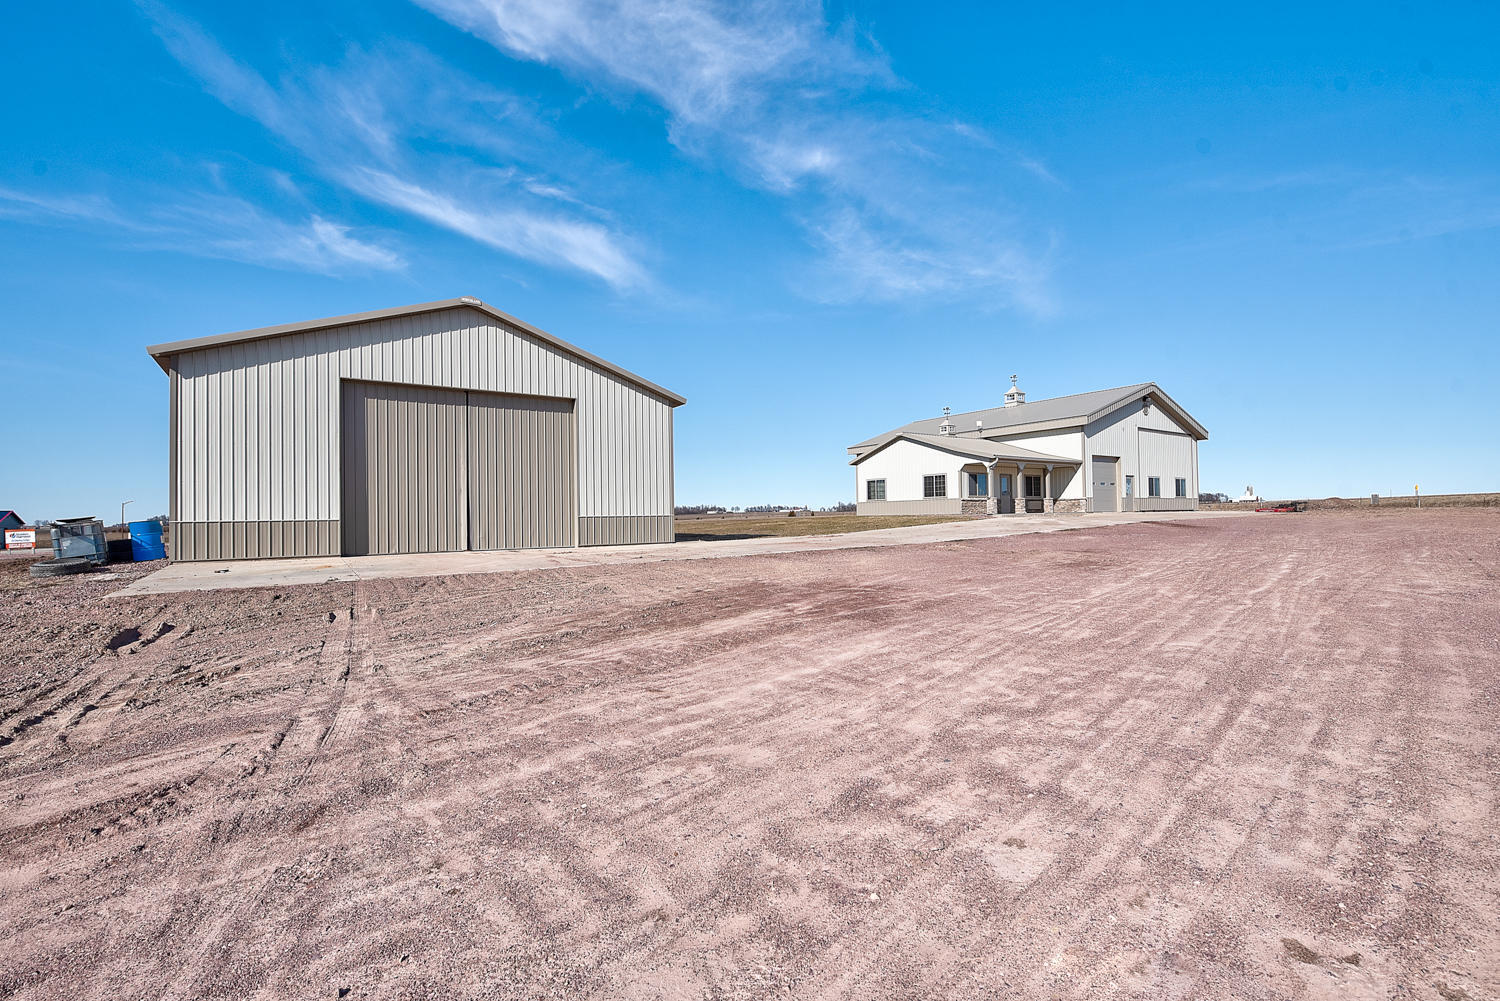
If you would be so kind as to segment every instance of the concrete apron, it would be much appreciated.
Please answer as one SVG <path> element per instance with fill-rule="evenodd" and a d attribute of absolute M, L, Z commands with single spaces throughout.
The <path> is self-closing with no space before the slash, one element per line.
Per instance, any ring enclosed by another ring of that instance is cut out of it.
<path fill-rule="evenodd" d="M 205 590 L 292 586 L 336 581 L 493 573 L 687 559 L 704 559 L 893 546 L 981 539 L 1152 522 L 1210 519 L 1247 516 L 1241 512 L 1153 512 L 1076 515 L 1037 515 L 1005 516 L 840 534 L 563 549 L 494 551 L 174 563 L 111 594 L 109 598 Z"/>

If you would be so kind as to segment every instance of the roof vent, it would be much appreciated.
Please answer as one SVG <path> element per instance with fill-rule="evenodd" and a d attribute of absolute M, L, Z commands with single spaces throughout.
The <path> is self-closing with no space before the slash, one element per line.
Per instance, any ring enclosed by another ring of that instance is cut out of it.
<path fill-rule="evenodd" d="M 954 434 L 955 428 L 950 418 L 951 408 L 945 406 L 943 410 L 943 420 L 938 429 L 939 434 L 947 436 Z"/>
<path fill-rule="evenodd" d="M 479 298 L 471 296 L 460 296 L 459 301 L 467 303 L 481 304 L 481 300 Z"/>
<path fill-rule="evenodd" d="M 1004 407 L 1008 408 L 1024 404 L 1026 400 L 1025 393 L 1017 387 L 1018 376 L 1014 374 L 1011 377 L 1012 387 L 1004 394 Z"/>

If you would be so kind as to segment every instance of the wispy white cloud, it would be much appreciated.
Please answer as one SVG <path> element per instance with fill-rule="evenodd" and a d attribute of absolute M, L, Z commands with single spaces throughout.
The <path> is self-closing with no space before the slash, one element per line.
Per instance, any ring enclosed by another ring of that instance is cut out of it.
<path fill-rule="evenodd" d="M 1217 200 L 1213 218 L 1236 218 L 1248 212 L 1252 218 L 1193 245 L 1216 246 L 1292 238 L 1303 246 L 1323 250 L 1352 250 L 1380 247 L 1500 227 L 1500 184 L 1495 176 L 1435 176 L 1399 170 L 1326 164 L 1281 171 L 1241 171 L 1185 181 L 1180 189 Z"/>
<path fill-rule="evenodd" d="M 953 296 L 978 288 L 1005 287 L 1014 304 L 1041 317 L 1054 314 L 1058 307 L 1046 286 L 1051 250 L 1020 252 L 1003 240 L 961 248 L 948 243 L 919 242 L 908 232 L 896 237 L 877 231 L 866 218 L 851 210 L 822 217 L 815 227 L 816 241 L 827 257 L 827 265 L 815 269 L 799 283 L 802 292 L 810 298 L 834 302 L 870 297 Z"/>
<path fill-rule="evenodd" d="M 1065 188 L 1066 184 L 1041 160 L 1037 158 L 1023 155 L 1017 158 L 1017 162 L 1020 167 L 1039 179 L 1052 185 Z"/>
<path fill-rule="evenodd" d="M 646 0 L 416 0 L 435 14 L 520 58 L 559 65 L 588 74 L 603 71 L 615 79 L 656 98 L 680 123 L 715 127 L 755 105 L 782 97 L 781 85 L 840 88 L 861 80 L 893 78 L 879 53 L 860 51 L 849 34 L 831 38 L 817 3 L 806 0 L 763 0 L 747 3 L 718 3 L 696 0 L 669 3 Z"/>
<path fill-rule="evenodd" d="M 877 45 L 849 24 L 830 26 L 816 0 L 763 0 L 753 3 L 640 0 L 414 0 L 448 22 L 487 41 L 509 57 L 550 64 L 590 83 L 647 95 L 667 112 L 670 139 L 684 151 L 719 165 L 748 185 L 783 197 L 821 251 L 829 279 L 822 292 L 884 298 L 997 292 L 1029 309 L 1049 300 L 1045 288 L 1053 234 L 1028 226 L 1000 189 L 1006 181 L 1059 183 L 1040 161 L 1011 156 L 977 128 L 920 109 L 920 96 L 897 79 Z"/>
<path fill-rule="evenodd" d="M 1269 171 L 1243 171 L 1193 179 L 1185 185 L 1191 189 L 1243 194 L 1296 190 L 1321 187 L 1348 187 L 1368 180 L 1370 176 L 1367 172 L 1337 166 L 1325 165 L 1293 170 Z"/>
<path fill-rule="evenodd" d="M 274 90 L 257 74 L 230 57 L 213 39 L 196 25 L 155 0 L 137 0 L 137 7 L 149 18 L 153 30 L 177 61 L 195 70 L 209 93 L 233 108 L 257 119 L 271 128 L 284 132 L 292 128 L 295 122 L 282 115 L 282 104 Z"/>
<path fill-rule="evenodd" d="M 275 83 L 233 56 L 200 27 L 153 0 L 137 1 L 170 54 L 226 106 L 251 118 L 297 149 L 324 177 L 361 196 L 476 241 L 505 254 L 590 275 L 621 291 L 650 284 L 633 239 L 619 232 L 565 182 L 539 166 L 567 149 L 518 99 L 471 80 L 414 46 L 400 46 L 393 52 L 370 52 L 351 47 L 341 65 L 292 68 Z"/>
<path fill-rule="evenodd" d="M 619 239 L 598 224 L 512 209 L 475 209 L 449 196 L 377 170 L 362 168 L 349 172 L 345 182 L 355 190 L 383 204 L 417 216 L 495 248 L 545 263 L 569 267 L 598 276 L 613 286 L 624 288 L 644 285 L 646 277 L 632 256 L 622 250 Z"/>
<path fill-rule="evenodd" d="M 124 210 L 104 195 L 63 196 L 0 187 L 0 215 L 27 220 L 64 221 L 112 230 L 139 246 L 239 261 L 258 265 L 335 274 L 369 270 L 392 271 L 406 267 L 399 253 L 381 244 L 353 236 L 349 226 L 314 215 L 300 221 L 278 217 L 241 198 L 208 192 L 187 193 L 159 191 L 138 213 Z"/>
<path fill-rule="evenodd" d="M 1346 234 L 1335 244 L 1346 249 L 1385 246 L 1458 234 L 1500 228 L 1500 188 L 1492 178 L 1487 183 L 1446 181 L 1414 176 L 1404 176 L 1387 182 L 1370 184 L 1356 188 L 1343 200 L 1327 210 L 1335 222 L 1324 231 Z"/>
<path fill-rule="evenodd" d="M 215 199 L 200 205 L 177 205 L 174 214 L 185 223 L 184 233 L 203 235 L 205 248 L 213 255 L 243 261 L 334 274 L 362 270 L 397 271 L 407 266 L 403 258 L 390 247 L 352 237 L 350 227 L 315 215 L 300 224 L 269 217 L 250 203 L 241 200 Z"/>
<path fill-rule="evenodd" d="M 87 221 L 115 225 L 128 225 L 127 221 L 120 216 L 109 199 L 99 194 L 63 195 L 23 191 L 0 186 L 0 215 L 16 218 L 48 218 Z"/>

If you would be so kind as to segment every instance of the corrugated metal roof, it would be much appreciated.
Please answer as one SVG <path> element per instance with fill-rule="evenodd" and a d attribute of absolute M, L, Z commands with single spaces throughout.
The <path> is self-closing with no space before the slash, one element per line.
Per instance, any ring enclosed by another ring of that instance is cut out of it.
<path fill-rule="evenodd" d="M 898 440 L 905 440 L 942 449 L 953 453 L 989 460 L 1002 459 L 1028 462 L 1078 465 L 1080 460 L 1031 450 L 1001 441 L 992 441 L 976 437 L 930 434 L 917 434 L 901 432 L 895 434 L 878 446 L 853 459 L 849 464 L 856 464 Z"/>
<path fill-rule="evenodd" d="M 984 432 L 1010 426 L 1086 417 L 1116 401 L 1127 397 L 1153 384 L 1144 383 L 1130 386 L 1033 401 L 1012 407 L 998 407 L 951 415 L 951 420 L 958 430 L 967 434 L 974 431 L 976 421 L 984 421 Z M 936 434 L 945 417 L 937 416 L 911 422 L 851 447 L 873 444 L 890 435 L 901 433 Z"/>
<path fill-rule="evenodd" d="M 164 370 L 168 370 L 170 356 L 195 350 L 380 320 L 457 308 L 474 309 L 569 354 L 598 366 L 663 398 L 675 407 L 686 402 L 684 397 L 485 303 L 472 296 L 437 301 L 207 336 L 154 345 L 146 349 Z"/>
<path fill-rule="evenodd" d="M 1208 433 L 1153 382 L 1132 385 L 1034 401 L 1011 407 L 998 407 L 950 415 L 949 419 L 964 440 L 975 440 L 981 435 L 1039 424 L 1058 424 L 1064 422 L 1083 424 L 1122 403 L 1149 393 L 1158 397 L 1184 418 L 1203 439 Z M 942 415 L 915 421 L 851 446 L 850 450 L 872 448 L 902 434 L 937 435 L 938 427 L 946 421 Z M 975 428 L 978 421 L 983 421 L 983 429 Z"/>

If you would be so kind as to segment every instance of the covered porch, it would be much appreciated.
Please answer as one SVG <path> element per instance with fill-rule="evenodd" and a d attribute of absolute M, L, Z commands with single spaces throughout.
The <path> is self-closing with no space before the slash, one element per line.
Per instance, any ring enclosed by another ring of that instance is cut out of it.
<path fill-rule="evenodd" d="M 1046 514 L 1071 511 L 1082 512 L 1082 501 L 1064 499 L 1065 492 L 1079 474 L 1081 461 L 1042 453 L 1016 454 L 1030 451 L 1011 447 L 994 457 L 968 462 L 962 468 L 962 501 L 964 513 L 993 515 Z"/>

